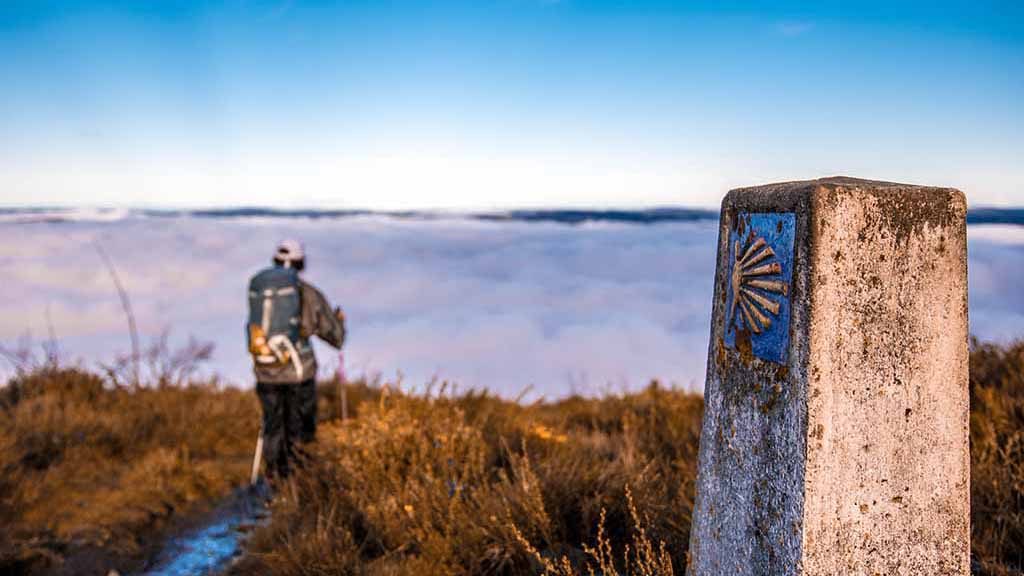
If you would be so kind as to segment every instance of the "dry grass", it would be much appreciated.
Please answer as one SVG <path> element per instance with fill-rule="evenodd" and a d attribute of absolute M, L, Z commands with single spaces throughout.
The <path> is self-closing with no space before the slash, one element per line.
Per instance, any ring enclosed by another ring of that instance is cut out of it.
<path fill-rule="evenodd" d="M 222 496 L 244 480 L 258 426 L 258 406 L 252 392 L 217 389 L 211 385 L 131 389 L 109 387 L 100 377 L 80 371 L 48 368 L 14 379 L 0 390 L 0 519 L 0 572 L 12 573 L 59 569 L 62 558 L 84 549 L 101 549 L 112 557 L 128 559 L 141 553 L 150 538 L 175 514 Z"/>
<path fill-rule="evenodd" d="M 325 426 L 305 471 L 294 480 L 296 498 L 274 504 L 272 525 L 256 533 L 249 545 L 250 559 L 236 570 L 241 573 L 294 574 L 511 574 L 548 573 L 648 574 L 683 573 L 689 529 L 702 400 L 698 395 L 667 391 L 654 384 L 641 393 L 599 400 L 571 399 L 558 403 L 525 407 L 482 394 L 426 398 L 396 394 L 358 404 L 359 418 Z"/>
<path fill-rule="evenodd" d="M 702 402 L 699 396 L 653 386 L 636 394 L 523 406 L 481 393 L 427 397 L 381 392 L 380 386 L 357 383 L 347 388 L 351 420 L 337 420 L 337 387 L 323 386 L 320 399 L 321 429 L 311 459 L 294 480 L 294 498 L 274 502 L 272 522 L 252 535 L 246 560 L 234 569 L 240 574 L 551 574 L 684 574 Z M 127 556 L 134 554 L 176 514 L 219 497 L 245 481 L 258 421 L 254 394 L 205 385 L 132 390 L 112 387 L 96 376 L 79 371 L 44 368 L 12 381 L 0 394 L 0 573 L 53 566 L 77 547 L 93 546 Z M 972 536 L 976 574 L 1020 574 L 1024 556 L 1024 342 L 1007 347 L 974 344 L 971 356 Z"/>
<path fill-rule="evenodd" d="M 972 548 L 979 572 L 997 576 L 1024 573 L 1024 340 L 1007 347 L 973 343 L 970 360 L 971 380 L 971 417 L 970 421 L 972 501 Z"/>

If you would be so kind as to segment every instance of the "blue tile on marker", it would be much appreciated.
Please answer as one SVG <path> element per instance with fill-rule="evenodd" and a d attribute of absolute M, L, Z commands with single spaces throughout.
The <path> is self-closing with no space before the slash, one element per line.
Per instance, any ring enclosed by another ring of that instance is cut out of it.
<path fill-rule="evenodd" d="M 724 340 L 729 348 L 736 349 L 737 338 L 749 338 L 753 355 L 760 359 L 783 364 L 787 362 L 790 340 L 790 297 L 794 247 L 795 213 L 751 213 L 739 212 L 729 234 L 727 289 Z"/>

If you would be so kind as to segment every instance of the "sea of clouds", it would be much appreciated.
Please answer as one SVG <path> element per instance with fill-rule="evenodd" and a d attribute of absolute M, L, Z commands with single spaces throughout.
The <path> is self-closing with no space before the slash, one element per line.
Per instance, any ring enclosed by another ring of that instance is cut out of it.
<path fill-rule="evenodd" d="M 29 334 L 37 343 L 45 340 L 51 324 L 65 360 L 92 367 L 130 350 L 125 320 L 112 280 L 94 245 L 100 244 L 112 258 L 127 289 L 145 342 L 169 329 L 176 344 L 192 336 L 216 344 L 214 357 L 205 370 L 236 386 L 252 385 L 244 335 L 247 278 L 268 263 L 277 240 L 291 236 L 305 241 L 308 254 L 307 278 L 347 312 L 350 334 L 344 357 L 348 375 L 402 376 L 406 386 L 421 387 L 433 378 L 452 381 L 462 389 L 487 388 L 510 397 L 532 385 L 531 397 L 635 389 L 656 378 L 667 384 L 701 390 L 705 368 L 717 230 L 714 220 L 647 225 L 594 223 L 572 226 L 558 223 L 490 222 L 462 218 L 406 219 L 371 215 L 331 219 L 155 217 L 129 216 L 56 222 L 0 222 L 0 270 L 7 296 L 0 300 L 0 342 L 9 348 Z M 1024 335 L 1024 226 L 979 225 L 968 228 L 971 331 L 981 339 L 1004 341 Z M 335 352 L 320 346 L 321 376 L 328 376 L 337 362 Z"/>

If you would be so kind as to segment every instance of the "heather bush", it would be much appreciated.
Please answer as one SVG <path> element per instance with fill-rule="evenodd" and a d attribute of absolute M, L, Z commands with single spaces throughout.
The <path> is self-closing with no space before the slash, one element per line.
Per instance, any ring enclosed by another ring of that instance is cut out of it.
<path fill-rule="evenodd" d="M 255 534 L 249 544 L 249 557 L 235 569 L 239 573 L 298 574 L 518 574 L 570 569 L 608 574 L 611 565 L 622 571 L 659 566 L 683 573 L 688 538 L 701 405 L 700 396 L 650 385 L 644 392 L 599 400 L 572 398 L 558 403 L 524 406 L 477 392 L 453 397 L 422 397 L 392 393 L 361 405 L 359 418 L 324 426 L 303 470 L 272 508 L 272 523 Z"/>
<path fill-rule="evenodd" d="M 36 572 L 59 569 L 62 559 L 77 550 L 97 549 L 119 559 L 141 554 L 148 539 L 174 516 L 223 496 L 245 479 L 258 427 L 258 407 L 252 392 L 220 388 L 212 384 L 132 389 L 113 386 L 97 376 L 77 369 L 46 368 L 11 379 L 0 393 L 0 573 Z"/>
<path fill-rule="evenodd" d="M 995 576 L 1024 573 L 1024 340 L 1006 347 L 972 342 L 970 361 L 970 382 L 971 414 L 970 418 L 971 470 L 972 549 L 978 572 Z"/>

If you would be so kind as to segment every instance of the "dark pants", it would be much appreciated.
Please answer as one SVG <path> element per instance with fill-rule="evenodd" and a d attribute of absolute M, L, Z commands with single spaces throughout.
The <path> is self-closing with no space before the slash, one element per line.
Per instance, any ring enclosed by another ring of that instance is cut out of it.
<path fill-rule="evenodd" d="M 295 460 L 298 445 L 315 440 L 317 399 L 314 380 L 310 379 L 299 384 L 285 384 L 257 383 L 256 389 L 263 409 L 263 456 L 266 466 L 267 476 L 272 479 L 276 477 L 287 477 Z"/>

